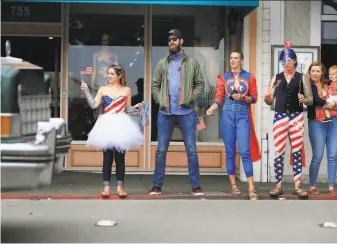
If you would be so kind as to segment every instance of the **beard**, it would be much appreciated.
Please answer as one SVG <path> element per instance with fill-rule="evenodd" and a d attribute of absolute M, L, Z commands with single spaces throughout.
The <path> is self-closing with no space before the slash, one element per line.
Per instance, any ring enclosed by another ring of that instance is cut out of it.
<path fill-rule="evenodd" d="M 180 52 L 181 51 L 181 47 L 180 46 L 172 45 L 170 47 L 169 45 L 169 50 L 170 54 L 173 54 L 174 55 Z"/>

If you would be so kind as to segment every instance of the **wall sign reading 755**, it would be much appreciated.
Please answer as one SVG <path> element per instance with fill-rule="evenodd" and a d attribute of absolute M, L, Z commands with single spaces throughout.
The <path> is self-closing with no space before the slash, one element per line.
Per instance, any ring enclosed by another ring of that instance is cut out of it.
<path fill-rule="evenodd" d="M 55 22 L 61 23 L 61 3 L 39 2 L 15 2 L 15 3 L 7 1 L 1 1 L 1 21 L 6 22 L 52 22 L 57 23 Z"/>
<path fill-rule="evenodd" d="M 29 18 L 31 15 L 30 6 L 18 5 L 14 5 L 10 6 L 10 7 L 12 15 L 12 18 L 18 18 L 16 17 L 22 18 L 20 17 L 25 17 Z"/>

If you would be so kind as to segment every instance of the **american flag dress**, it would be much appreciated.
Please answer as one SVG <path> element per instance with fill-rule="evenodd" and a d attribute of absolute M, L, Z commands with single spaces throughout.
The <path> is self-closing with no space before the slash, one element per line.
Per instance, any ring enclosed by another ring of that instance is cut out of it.
<path fill-rule="evenodd" d="M 89 146 L 94 146 L 100 149 L 106 150 L 109 149 L 115 149 L 121 152 L 125 152 L 130 150 L 131 148 L 138 147 L 144 144 L 144 136 L 138 123 L 133 120 L 129 115 L 125 113 L 127 100 L 127 96 L 119 96 L 115 98 L 105 95 L 103 98 L 104 114 L 100 115 L 97 120 L 93 128 L 88 135 L 88 138 L 86 144 Z"/>

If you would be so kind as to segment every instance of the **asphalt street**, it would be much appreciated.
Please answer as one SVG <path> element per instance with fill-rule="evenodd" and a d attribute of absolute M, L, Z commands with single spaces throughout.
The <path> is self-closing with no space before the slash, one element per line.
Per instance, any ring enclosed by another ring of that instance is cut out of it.
<path fill-rule="evenodd" d="M 88 243 L 165 242 L 214 243 L 237 242 L 264 243 L 268 242 L 317 243 L 337 242 L 337 228 L 322 228 L 318 225 L 324 222 L 337 222 L 337 214 L 336 201 L 301 201 L 285 200 L 281 201 L 211 200 L 133 200 L 129 201 L 119 200 L 115 201 L 93 200 L 1 200 L 1 242 L 58 243 L 83 242 Z M 113 220 L 118 223 L 113 227 L 98 227 L 94 225 L 101 220 Z"/>

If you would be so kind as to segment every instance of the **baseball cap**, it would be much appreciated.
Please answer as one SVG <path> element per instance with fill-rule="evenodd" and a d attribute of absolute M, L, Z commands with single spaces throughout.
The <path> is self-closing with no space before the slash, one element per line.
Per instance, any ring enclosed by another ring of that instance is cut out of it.
<path fill-rule="evenodd" d="M 177 37 L 178 38 L 183 38 L 182 32 L 180 30 L 176 29 L 171 29 L 168 33 L 168 35 L 173 35 Z"/>

